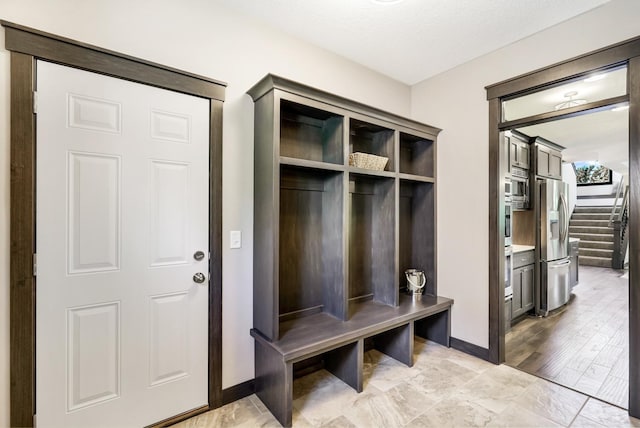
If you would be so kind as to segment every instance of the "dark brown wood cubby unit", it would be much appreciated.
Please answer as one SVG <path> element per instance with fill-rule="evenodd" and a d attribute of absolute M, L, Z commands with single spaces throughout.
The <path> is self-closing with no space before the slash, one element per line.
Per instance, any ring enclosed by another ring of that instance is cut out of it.
<path fill-rule="evenodd" d="M 291 425 L 293 365 L 323 366 L 358 391 L 362 390 L 362 365 L 365 339 L 371 340 L 377 349 L 408 365 L 412 365 L 413 337 L 419 335 L 449 346 L 451 300 L 437 295 L 436 253 L 436 142 L 439 129 L 273 75 L 268 75 L 248 91 L 255 104 L 254 191 L 254 320 L 256 393 L 283 425 Z M 422 269 L 428 278 L 424 296 L 416 298 L 406 295 L 404 271 L 410 268 Z M 349 166 L 349 153 L 362 152 L 389 158 L 383 172 Z"/>

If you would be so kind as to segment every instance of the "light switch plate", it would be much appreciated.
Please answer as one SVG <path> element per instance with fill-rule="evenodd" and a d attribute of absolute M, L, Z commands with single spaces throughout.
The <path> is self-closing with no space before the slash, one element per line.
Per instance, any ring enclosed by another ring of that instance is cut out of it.
<path fill-rule="evenodd" d="M 241 231 L 236 230 L 232 230 L 231 232 L 230 230 L 230 248 L 232 249 L 236 249 L 241 248 L 242 244 L 242 242 Z"/>

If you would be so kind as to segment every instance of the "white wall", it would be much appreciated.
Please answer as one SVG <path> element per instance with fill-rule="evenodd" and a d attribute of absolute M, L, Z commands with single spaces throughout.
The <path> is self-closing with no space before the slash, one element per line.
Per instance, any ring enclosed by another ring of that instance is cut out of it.
<path fill-rule="evenodd" d="M 228 387 L 253 378 L 253 341 L 248 334 L 252 324 L 252 288 L 253 154 L 253 102 L 244 92 L 266 74 L 270 72 L 402 115 L 408 115 L 410 107 L 410 88 L 338 56 L 297 40 L 238 15 L 209 0 L 172 1 L 118 0 L 83 1 L 79 0 L 0 0 L 0 18 L 13 22 L 228 82 L 227 99 L 224 106 L 223 191 L 223 387 Z M 0 200 L 2 204 L 0 211 L 0 426 L 8 426 L 9 362 L 9 325 L 8 320 L 9 284 L 9 53 L 0 48 Z M 238 250 L 228 250 L 229 230 L 242 230 L 243 247 Z M 4 30 L 0 34 L 0 46 L 4 47 Z"/>
<path fill-rule="evenodd" d="M 483 347 L 488 347 L 488 107 L 485 86 L 639 35 L 640 2 L 636 0 L 613 0 L 601 7 L 415 85 L 412 89 L 412 116 L 444 129 L 438 141 L 438 262 L 439 294 L 456 299 L 452 311 L 452 336 Z"/>
<path fill-rule="evenodd" d="M 562 163 L 562 178 L 563 182 L 567 183 L 569 188 L 569 196 L 568 200 L 569 208 L 569 212 L 573 213 L 577 200 L 577 195 L 578 191 L 575 171 L 571 163 Z"/>

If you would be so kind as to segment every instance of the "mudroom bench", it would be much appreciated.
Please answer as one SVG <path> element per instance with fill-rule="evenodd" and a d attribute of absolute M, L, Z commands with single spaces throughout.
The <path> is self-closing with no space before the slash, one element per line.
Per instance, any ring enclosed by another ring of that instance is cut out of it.
<path fill-rule="evenodd" d="M 290 427 L 292 422 L 293 364 L 322 354 L 325 369 L 359 392 L 363 389 L 363 368 L 364 340 L 372 337 L 375 349 L 409 366 L 413 366 L 413 353 L 414 335 L 448 346 L 450 337 L 450 310 L 454 300 L 447 298 L 427 295 L 417 298 L 402 294 L 399 306 L 395 307 L 370 301 L 359 303 L 348 321 L 341 321 L 323 312 L 302 318 L 286 321 L 280 324 L 280 340 L 270 341 L 254 328 L 250 331 L 255 340 L 256 394 L 283 426 Z"/>

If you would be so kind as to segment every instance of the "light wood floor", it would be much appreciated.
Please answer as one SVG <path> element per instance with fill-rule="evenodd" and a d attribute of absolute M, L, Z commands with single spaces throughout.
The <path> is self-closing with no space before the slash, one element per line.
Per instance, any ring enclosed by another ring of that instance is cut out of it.
<path fill-rule="evenodd" d="M 506 364 L 623 408 L 628 409 L 628 369 L 629 365 L 628 336 L 628 274 L 624 271 L 588 266 L 580 266 L 579 284 L 573 289 L 572 296 L 568 304 L 544 318 L 530 316 L 514 326 L 506 336 Z"/>

